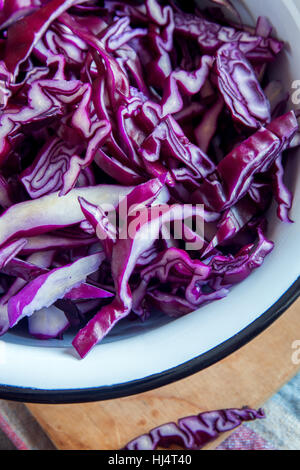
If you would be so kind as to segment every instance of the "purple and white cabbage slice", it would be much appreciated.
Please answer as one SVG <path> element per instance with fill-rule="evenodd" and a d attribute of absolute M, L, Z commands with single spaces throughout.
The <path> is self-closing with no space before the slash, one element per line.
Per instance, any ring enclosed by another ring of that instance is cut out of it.
<path fill-rule="evenodd" d="M 41 275 L 49 273 L 49 269 L 46 269 L 42 263 L 36 262 L 34 263 L 30 261 L 35 255 L 47 257 L 54 252 L 46 250 L 42 252 L 35 252 L 25 261 L 18 258 L 14 258 L 5 265 L 1 270 L 5 274 L 22 279 L 27 282 L 31 282 Z M 114 296 L 111 292 L 93 284 L 83 282 L 78 286 L 71 289 L 65 296 L 66 299 L 73 301 L 88 299 L 103 299 Z M 95 253 L 99 252 L 99 246 L 97 245 Z"/>
<path fill-rule="evenodd" d="M 184 104 L 181 95 L 181 91 L 189 95 L 194 95 L 200 92 L 201 89 L 207 79 L 215 58 L 208 56 L 203 56 L 201 62 L 201 66 L 196 70 L 192 72 L 188 72 L 184 70 L 173 71 L 167 79 L 164 87 L 163 96 L 161 104 L 162 112 L 162 118 L 169 114 L 173 114 L 182 110 Z"/>
<path fill-rule="evenodd" d="M 97 152 L 98 148 L 102 146 L 109 135 L 111 131 L 111 125 L 108 121 L 104 120 L 97 123 L 97 128 L 88 143 L 85 157 L 83 158 L 77 155 L 73 155 L 69 161 L 69 165 L 67 171 L 63 175 L 63 187 L 60 191 L 59 195 L 62 196 L 67 194 L 75 185 L 80 175 L 80 172 L 91 164 L 93 163 L 94 157 Z"/>
<path fill-rule="evenodd" d="M 179 419 L 177 423 L 173 422 L 163 424 L 153 429 L 148 433 L 138 437 L 126 444 L 123 450 L 155 450 L 159 447 L 168 448 L 173 445 L 178 445 L 188 450 L 200 450 L 208 443 L 218 438 L 222 433 L 227 432 L 239 426 L 244 422 L 265 418 L 263 409 L 256 410 L 246 407 L 240 409 L 228 409 L 212 411 L 206 411 L 194 416 L 189 416 Z"/>
<path fill-rule="evenodd" d="M 27 281 L 24 279 L 18 277 L 13 283 L 5 294 L 1 297 L 0 302 L 0 336 L 4 334 L 9 329 L 8 306 L 8 302 L 11 297 L 15 295 L 26 285 Z M 50 252 L 44 253 L 37 252 L 28 257 L 27 262 L 33 265 L 37 265 L 43 268 L 47 268 L 51 263 L 53 258 L 54 252 Z"/>
<path fill-rule="evenodd" d="M 10 241 L 4 245 L 0 248 L 0 270 L 4 267 L 26 246 L 27 242 L 28 241 L 24 238 L 20 238 L 20 239 Z"/>
<path fill-rule="evenodd" d="M 148 32 L 146 28 L 136 28 L 132 29 L 130 26 L 130 17 L 123 17 L 117 19 L 108 27 L 101 32 L 100 36 L 101 40 L 105 45 L 106 50 L 110 52 L 116 52 L 130 41 L 136 37 L 146 36 Z"/>
<path fill-rule="evenodd" d="M 223 45 L 217 52 L 216 59 L 216 65 L 218 76 L 218 86 L 226 104 L 229 108 L 234 118 L 241 123 L 250 128 L 258 128 L 271 120 L 270 104 L 263 91 L 251 64 L 240 50 L 237 43 Z"/>
<path fill-rule="evenodd" d="M 87 283 L 82 283 L 77 287 L 73 287 L 69 292 L 64 295 L 64 299 L 66 299 L 74 301 L 79 300 L 102 299 L 110 298 L 114 296 L 114 294 L 100 287 Z"/>
<path fill-rule="evenodd" d="M 97 241 L 97 238 L 91 234 L 91 236 L 79 237 L 73 237 L 58 233 L 53 232 L 48 234 L 42 234 L 31 237 L 26 238 L 27 243 L 21 250 L 21 254 L 29 254 L 38 251 L 46 251 L 56 249 L 62 250 L 63 249 L 69 249 L 91 245 Z"/>
<path fill-rule="evenodd" d="M 28 330 L 30 334 L 38 339 L 44 339 L 60 338 L 64 332 L 70 325 L 70 323 L 63 311 L 53 305 L 49 307 L 44 308 L 32 314 L 28 319 Z"/>
<path fill-rule="evenodd" d="M 18 278 L 1 298 L 0 303 L 0 336 L 6 333 L 9 329 L 9 324 L 8 311 L 7 304 L 10 297 L 16 294 L 26 283 L 27 282 L 20 278 Z"/>
<path fill-rule="evenodd" d="M 112 209 L 118 205 L 121 199 L 127 195 L 133 188 L 114 185 L 98 185 L 96 186 L 81 188 L 75 188 L 63 197 L 59 197 L 57 192 L 42 197 L 38 199 L 22 202 L 11 207 L 0 216 L 0 246 L 13 237 L 28 235 L 36 235 L 48 232 L 55 229 L 64 227 L 82 222 L 85 218 L 82 212 L 78 201 L 78 197 L 83 197 L 93 204 L 108 204 Z"/>
<path fill-rule="evenodd" d="M 279 219 L 284 222 L 291 223 L 292 221 L 289 215 L 289 212 L 292 206 L 293 199 L 293 195 L 291 191 L 287 188 L 284 182 L 284 170 L 282 162 L 282 154 L 276 160 L 273 167 L 272 178 L 273 176 L 274 195 L 275 199 L 278 204 L 277 213 Z"/>
<path fill-rule="evenodd" d="M 90 223 L 97 236 L 101 241 L 101 243 L 108 259 L 111 259 L 113 246 L 116 241 L 117 235 L 117 228 L 111 223 L 107 214 L 103 210 L 100 205 L 96 206 L 97 205 L 92 204 L 83 198 L 79 196 L 79 201 L 81 209 L 88 222 Z"/>
<path fill-rule="evenodd" d="M 80 259 L 68 265 L 58 268 L 52 270 L 47 273 L 41 275 L 32 281 L 17 294 L 11 298 L 8 303 L 8 314 L 11 328 L 21 319 L 26 316 L 31 316 L 34 312 L 46 307 L 51 306 L 56 300 L 61 299 L 74 287 L 79 287 L 80 283 L 85 282 L 87 276 L 97 271 L 99 267 L 104 259 L 104 254 L 101 252 Z"/>
<path fill-rule="evenodd" d="M 61 189 L 64 175 L 68 168 L 70 158 L 79 152 L 79 145 L 69 145 L 60 138 L 55 136 L 48 140 L 42 148 L 31 165 L 23 171 L 20 178 L 30 197 L 33 199 L 39 198 L 47 194 L 55 192 Z"/>

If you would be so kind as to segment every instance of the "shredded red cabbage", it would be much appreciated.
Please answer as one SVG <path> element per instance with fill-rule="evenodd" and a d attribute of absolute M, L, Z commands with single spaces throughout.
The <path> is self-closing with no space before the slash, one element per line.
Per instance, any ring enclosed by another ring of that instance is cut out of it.
<path fill-rule="evenodd" d="M 0 1 L 0 287 L 0 335 L 19 323 L 39 339 L 61 338 L 66 330 L 75 331 L 73 345 L 82 358 L 120 321 L 128 317 L 145 322 L 155 307 L 174 319 L 228 295 L 232 286 L 242 281 L 261 265 L 274 246 L 267 233 L 267 212 L 273 200 L 278 204 L 278 218 L 285 223 L 291 223 L 292 194 L 285 184 L 285 169 L 288 149 L 300 145 L 299 128 L 295 113 L 286 109 L 288 98 L 279 82 L 270 80 L 268 69 L 286 45 L 272 35 L 272 26 L 267 18 L 261 16 L 254 27 L 242 24 L 240 16 L 229 0 L 213 0 L 214 6 L 200 11 L 196 3 L 190 1 L 185 12 L 183 2 L 156 0 L 139 1 L 53 0 Z M 236 23 L 226 20 L 219 7 L 229 12 Z"/>
<path fill-rule="evenodd" d="M 246 407 L 241 409 L 229 409 L 203 412 L 198 415 L 185 417 L 178 420 L 178 423 L 172 422 L 161 425 L 153 429 L 147 434 L 142 435 L 129 442 L 122 450 L 155 450 L 158 448 L 168 448 L 173 445 L 179 446 L 187 450 L 201 450 L 204 446 L 218 438 L 222 433 L 230 431 L 236 428 L 244 422 L 266 418 L 263 409 L 256 410 Z"/>

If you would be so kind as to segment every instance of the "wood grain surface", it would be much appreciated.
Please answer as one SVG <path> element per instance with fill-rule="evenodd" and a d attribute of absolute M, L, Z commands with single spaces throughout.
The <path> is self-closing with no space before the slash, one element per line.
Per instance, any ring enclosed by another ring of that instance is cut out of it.
<path fill-rule="evenodd" d="M 152 428 L 169 421 L 176 421 L 181 417 L 198 413 L 202 411 L 224 408 L 241 407 L 247 405 L 256 408 L 260 406 L 300 370 L 300 364 L 293 363 L 292 358 L 294 351 L 292 347 L 294 340 L 300 340 L 300 298 L 273 325 L 244 347 L 218 363 L 190 377 L 167 386 L 134 396 L 106 401 L 80 404 L 56 405 L 27 404 L 28 408 L 38 421 L 58 449 L 87 450 L 103 449 L 117 450 L 138 435 L 147 432 Z M 213 449 L 227 436 L 223 436 L 206 448 Z"/>

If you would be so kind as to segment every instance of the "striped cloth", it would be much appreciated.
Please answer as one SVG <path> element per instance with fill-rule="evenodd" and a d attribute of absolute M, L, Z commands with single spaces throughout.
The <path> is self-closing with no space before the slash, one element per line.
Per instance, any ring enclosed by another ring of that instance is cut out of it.
<path fill-rule="evenodd" d="M 229 450 L 233 449 L 238 450 L 300 450 L 300 372 L 263 406 L 266 415 L 266 419 L 256 421 L 243 425 L 219 446 L 217 450 Z"/>
<path fill-rule="evenodd" d="M 54 446 L 42 429 L 23 403 L 12 402 L 3 400 L 0 400 L 0 450 L 55 450 Z"/>
<path fill-rule="evenodd" d="M 220 445 L 218 446 L 217 450 L 300 450 L 300 372 L 262 407 L 266 414 L 266 419 L 248 423 L 239 427 L 235 432 Z M 42 429 L 26 408 L 24 404 L 0 400 L 0 450 L 18 449 L 23 450 L 55 450 L 54 446 Z"/>

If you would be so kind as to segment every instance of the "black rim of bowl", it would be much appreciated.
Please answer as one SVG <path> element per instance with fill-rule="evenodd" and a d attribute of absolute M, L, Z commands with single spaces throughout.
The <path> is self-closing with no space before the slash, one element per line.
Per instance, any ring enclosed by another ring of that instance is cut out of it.
<path fill-rule="evenodd" d="M 98 401 L 118 398 L 132 395 L 155 389 L 183 379 L 200 371 L 214 364 L 233 353 L 250 341 L 262 332 L 284 313 L 289 306 L 297 299 L 300 294 L 300 278 L 298 278 L 290 288 L 280 297 L 278 301 L 274 304 L 256 320 L 232 337 L 214 348 L 186 362 L 168 370 L 136 380 L 124 383 L 116 384 L 109 386 L 75 389 L 48 390 L 4 385 L 0 385 L 0 398 L 13 401 L 18 401 L 30 403 L 60 404 L 65 403 L 80 403 Z"/>

